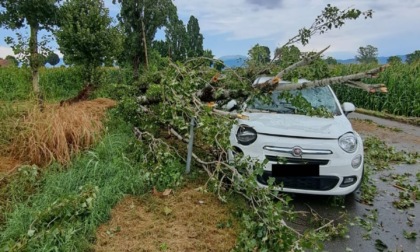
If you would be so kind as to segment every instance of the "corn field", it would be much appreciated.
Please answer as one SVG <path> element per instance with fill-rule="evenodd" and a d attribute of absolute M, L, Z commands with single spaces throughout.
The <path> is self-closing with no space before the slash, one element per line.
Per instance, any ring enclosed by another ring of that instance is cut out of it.
<path fill-rule="evenodd" d="M 82 77 L 82 70 L 77 67 L 59 67 L 55 68 L 41 68 L 39 82 L 42 94 L 46 100 L 53 101 L 57 101 L 76 96 L 85 84 Z M 0 68 L 0 100 L 4 101 L 25 100 L 31 97 L 32 93 L 31 73 L 29 68 L 6 67 L 4 68 Z M 103 68 L 100 83 L 104 84 L 119 83 L 126 83 L 129 75 L 125 72 L 115 68 Z"/>
<path fill-rule="evenodd" d="M 333 87 L 341 103 L 346 101 L 354 103 L 357 107 L 371 110 L 384 112 L 401 116 L 416 117 L 420 117 L 420 62 L 412 64 L 393 64 L 386 69 L 377 79 L 367 80 L 364 82 L 369 83 L 382 83 L 386 85 L 388 89 L 388 93 L 368 93 L 365 91 L 345 86 L 339 86 L 337 85 Z M 339 65 L 334 70 L 334 75 L 338 75 L 354 73 L 358 71 L 365 70 L 370 68 L 362 65 Z"/>

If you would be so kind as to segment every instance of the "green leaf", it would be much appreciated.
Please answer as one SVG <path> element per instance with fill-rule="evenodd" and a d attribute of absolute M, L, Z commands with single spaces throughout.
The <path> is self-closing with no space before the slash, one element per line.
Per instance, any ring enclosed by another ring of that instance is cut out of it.
<path fill-rule="evenodd" d="M 417 233 L 415 232 L 409 232 L 405 230 L 403 230 L 403 234 L 406 239 L 416 239 L 417 235 Z"/>
<path fill-rule="evenodd" d="M 375 242 L 375 248 L 379 251 L 383 251 L 387 249 L 388 248 L 386 244 L 382 241 L 380 239 L 376 239 Z"/>
<path fill-rule="evenodd" d="M 29 229 L 31 230 L 28 230 L 27 234 L 30 238 L 31 237 L 34 235 L 35 231 L 34 229 Z"/>
<path fill-rule="evenodd" d="M 163 210 L 164 210 L 165 215 L 168 215 L 172 213 L 172 210 L 166 206 L 165 206 Z"/>

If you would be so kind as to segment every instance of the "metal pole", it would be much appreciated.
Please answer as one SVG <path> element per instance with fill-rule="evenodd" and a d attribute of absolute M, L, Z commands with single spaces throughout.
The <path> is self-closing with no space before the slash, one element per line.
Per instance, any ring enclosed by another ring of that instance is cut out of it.
<path fill-rule="evenodd" d="M 194 138 L 194 134 L 195 118 L 193 117 L 191 118 L 190 127 L 190 135 L 189 139 L 188 148 L 187 160 L 186 169 L 185 173 L 187 174 L 190 173 L 191 160 L 192 156 L 193 142 Z"/>

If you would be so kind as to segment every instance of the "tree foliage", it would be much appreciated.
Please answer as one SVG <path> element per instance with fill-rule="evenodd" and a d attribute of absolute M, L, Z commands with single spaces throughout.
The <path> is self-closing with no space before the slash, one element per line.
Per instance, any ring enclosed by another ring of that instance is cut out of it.
<path fill-rule="evenodd" d="M 167 24 L 169 20 L 169 17 L 176 13 L 176 8 L 171 0 L 113 0 L 113 4 L 117 2 L 121 4 L 121 9 L 118 18 L 122 26 L 125 37 L 124 45 L 122 54 L 125 61 L 130 63 L 133 67 L 133 78 L 138 80 L 140 64 L 147 64 L 147 51 L 151 46 L 156 34 L 157 30 Z"/>
<path fill-rule="evenodd" d="M 301 54 L 300 49 L 293 45 L 289 45 L 291 46 L 284 46 L 280 48 L 276 48 L 275 53 L 278 57 L 274 60 L 281 66 L 286 67 L 290 65 L 299 61 L 301 57 Z"/>
<path fill-rule="evenodd" d="M 254 46 L 248 51 L 249 61 L 250 64 L 265 64 L 270 62 L 270 49 L 266 46 L 262 46 L 258 44 L 257 44 Z"/>
<path fill-rule="evenodd" d="M 165 50 L 168 52 L 165 54 L 175 61 L 180 61 L 185 60 L 187 56 L 188 44 L 188 37 L 186 29 L 183 21 L 179 19 L 177 15 L 173 14 L 173 15 L 170 19 L 165 31 L 166 42 L 166 46 Z"/>
<path fill-rule="evenodd" d="M 328 57 L 324 60 L 328 65 L 337 65 L 338 63 L 338 61 L 334 58 L 330 56 Z"/>
<path fill-rule="evenodd" d="M 108 16 L 108 9 L 104 7 L 103 0 L 73 0 L 64 3 L 61 9 L 61 26 L 55 33 L 61 51 L 64 55 L 65 62 L 69 64 L 83 65 L 85 70 L 85 81 L 92 84 L 96 81 L 92 78 L 95 76 L 97 67 L 105 63 L 108 58 L 112 58 L 118 39 L 118 34 L 115 28 L 111 26 L 112 19 Z"/>
<path fill-rule="evenodd" d="M 7 55 L 5 59 L 12 63 L 14 66 L 18 66 L 19 64 L 18 60 L 13 56 L 9 55 Z"/>
<path fill-rule="evenodd" d="M 48 63 L 52 66 L 53 66 L 57 65 L 60 61 L 60 60 L 59 56 L 55 53 L 50 53 L 47 57 L 47 63 Z"/>
<path fill-rule="evenodd" d="M 317 16 L 315 20 L 309 28 L 304 27 L 299 30 L 298 34 L 289 39 L 283 46 L 287 46 L 299 42 L 303 45 L 308 44 L 311 37 L 316 34 L 322 34 L 330 30 L 339 28 L 343 26 L 347 20 L 355 20 L 362 16 L 366 19 L 371 18 L 373 13 L 372 10 L 362 11 L 354 8 L 350 8 L 342 10 L 335 6 L 328 4 L 324 9 L 321 14 Z M 274 54 L 274 59 L 276 59 L 278 55 Z"/>
<path fill-rule="evenodd" d="M 198 57 L 202 56 L 204 51 L 203 46 L 203 36 L 200 32 L 200 29 L 198 19 L 191 15 L 187 25 L 187 30 L 188 46 L 187 48 L 188 52 L 187 54 L 189 58 L 194 57 Z"/>
<path fill-rule="evenodd" d="M 375 47 L 371 45 L 367 45 L 366 47 L 359 47 L 358 51 L 358 55 L 355 57 L 358 62 L 361 63 L 378 63 L 378 58 L 377 60 L 378 54 L 378 49 Z"/>
<path fill-rule="evenodd" d="M 387 63 L 393 64 L 398 63 L 402 63 L 402 59 L 398 56 L 391 56 L 387 59 Z"/>
<path fill-rule="evenodd" d="M 406 57 L 406 63 L 410 64 L 420 60 L 420 50 L 417 50 L 413 52 L 414 53 L 408 54 L 406 55 L 407 59 Z"/>

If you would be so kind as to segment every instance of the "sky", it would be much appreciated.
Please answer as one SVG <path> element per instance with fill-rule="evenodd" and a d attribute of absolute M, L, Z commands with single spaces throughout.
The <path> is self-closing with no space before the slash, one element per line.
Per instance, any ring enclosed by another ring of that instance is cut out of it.
<path fill-rule="evenodd" d="M 200 30 L 204 37 L 204 49 L 211 49 L 216 58 L 228 55 L 247 55 L 250 48 L 257 44 L 270 48 L 271 52 L 283 45 L 292 37 L 298 34 L 299 29 L 311 26 L 315 19 L 329 3 L 342 9 L 355 8 L 363 11 L 373 9 L 373 19 L 361 19 L 348 21 L 339 29 L 334 29 L 324 34 L 313 36 L 306 46 L 295 44 L 302 51 L 318 51 L 330 45 L 330 48 L 324 53 L 325 57 L 331 56 L 337 59 L 348 59 L 356 57 L 358 48 L 371 45 L 377 48 L 379 56 L 405 55 L 420 49 L 420 0 L 336 0 L 332 1 L 318 0 L 172 0 L 178 11 L 178 15 L 186 24 L 191 14 L 199 20 Z M 13 54 L 11 49 L 4 41 L 5 36 L 13 36 L 14 32 L 0 28 L 0 57 Z M 105 0 L 105 4 L 110 10 L 110 15 L 115 17 L 119 10 L 119 5 L 112 5 L 112 0 Z M 59 53 L 57 45 L 52 43 L 52 47 Z M 162 38 L 162 30 L 157 36 Z"/>

